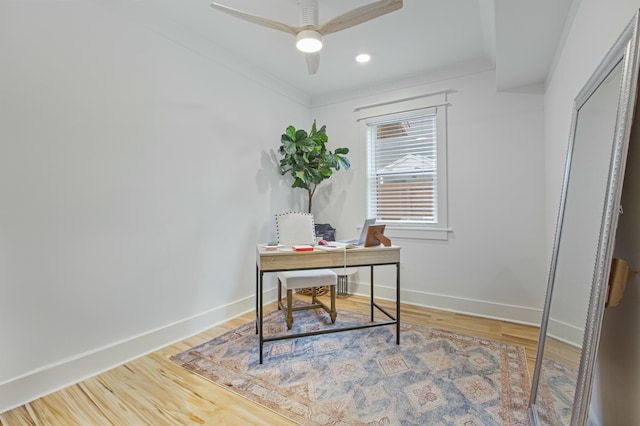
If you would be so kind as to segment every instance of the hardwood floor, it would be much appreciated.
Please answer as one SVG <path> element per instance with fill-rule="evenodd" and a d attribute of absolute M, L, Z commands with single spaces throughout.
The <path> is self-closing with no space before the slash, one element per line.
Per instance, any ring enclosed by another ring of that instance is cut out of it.
<path fill-rule="evenodd" d="M 7 425 L 194 425 L 202 424 L 219 425 L 290 425 L 297 424 L 276 414 L 271 411 L 191 373 L 169 361 L 168 357 L 211 339 L 255 318 L 252 311 L 202 333 L 79 383 L 4 413 L 0 414 L 0 424 Z M 403 303 L 401 320 L 463 334 L 484 337 L 498 341 L 517 344 L 525 347 L 531 376 L 535 360 L 538 334 L 538 327 L 528 326 L 423 308 Z M 368 299 L 350 295 L 347 299 L 338 299 L 338 308 L 366 313 L 369 309 Z M 276 308 L 274 303 L 265 308 L 265 313 Z M 393 306 L 389 303 L 378 302 L 383 306 Z"/>

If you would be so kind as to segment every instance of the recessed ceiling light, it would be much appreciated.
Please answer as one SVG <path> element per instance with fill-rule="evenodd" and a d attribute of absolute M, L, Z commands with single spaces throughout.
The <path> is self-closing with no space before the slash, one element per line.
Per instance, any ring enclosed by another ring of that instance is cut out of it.
<path fill-rule="evenodd" d="M 363 53 L 356 56 L 356 61 L 360 63 L 364 63 L 369 62 L 371 58 L 369 54 Z"/>

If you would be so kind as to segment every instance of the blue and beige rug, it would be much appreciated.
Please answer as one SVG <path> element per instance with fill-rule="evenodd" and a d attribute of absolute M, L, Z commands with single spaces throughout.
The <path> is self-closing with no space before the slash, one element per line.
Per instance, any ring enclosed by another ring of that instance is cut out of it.
<path fill-rule="evenodd" d="M 541 424 L 554 425 L 566 425 L 570 424 L 572 415 L 577 382 L 577 378 L 578 372 L 559 361 L 548 359 L 543 359 L 541 378 L 537 398 L 537 412 Z"/>
<path fill-rule="evenodd" d="M 526 425 L 529 379 L 524 348 L 475 337 L 465 336 L 402 322 L 401 345 L 396 345 L 394 325 L 264 343 L 264 362 L 259 365 L 258 340 L 254 321 L 172 357 L 173 362 L 303 425 Z M 332 326 L 324 310 L 296 312 L 292 333 L 366 322 L 367 316 L 340 310 L 336 324 Z M 278 335 L 287 333 L 282 312 L 277 311 L 265 316 L 265 335 Z"/>

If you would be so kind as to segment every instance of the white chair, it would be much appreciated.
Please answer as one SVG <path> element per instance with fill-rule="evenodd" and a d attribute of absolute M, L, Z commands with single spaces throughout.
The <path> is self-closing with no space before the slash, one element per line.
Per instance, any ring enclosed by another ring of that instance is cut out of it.
<path fill-rule="evenodd" d="M 288 329 L 292 329 L 293 321 L 293 311 L 321 308 L 327 312 L 330 316 L 332 323 L 336 321 L 337 313 L 335 305 L 337 276 L 331 269 L 313 269 L 311 270 L 300 270 L 279 272 L 277 275 L 278 279 L 278 309 L 283 311 Z M 309 213 L 293 212 L 276 214 L 276 231 L 278 243 L 289 246 L 296 245 L 315 244 L 315 229 L 313 215 Z M 311 304 L 298 307 L 292 307 L 292 292 L 299 289 L 311 289 Z M 317 298 L 317 288 L 325 286 L 329 287 L 330 293 L 331 306 L 327 307 L 324 303 Z M 282 287 L 286 288 L 286 305 L 282 303 Z"/>

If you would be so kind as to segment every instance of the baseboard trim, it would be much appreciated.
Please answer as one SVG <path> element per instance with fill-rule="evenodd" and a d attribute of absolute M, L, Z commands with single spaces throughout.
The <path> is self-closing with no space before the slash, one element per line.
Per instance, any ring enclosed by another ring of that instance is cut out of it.
<path fill-rule="evenodd" d="M 247 312 L 255 310 L 255 298 L 251 296 L 210 310 L 159 328 L 73 357 L 32 371 L 0 383 L 0 413 L 7 411 L 106 371 L 184 339 L 197 334 Z M 265 302 L 276 298 L 275 289 L 265 290 Z"/>
<path fill-rule="evenodd" d="M 581 348 L 583 343 L 584 334 L 584 330 L 580 328 L 570 324 L 550 318 L 548 326 L 548 335 L 558 340 L 576 348 Z"/>
<path fill-rule="evenodd" d="M 401 301 L 410 301 L 410 304 L 428 308 L 498 320 L 539 327 L 541 322 L 542 310 L 533 308 L 485 301 L 411 290 L 401 289 Z M 376 285 L 374 290 L 375 298 L 396 301 L 396 287 L 382 286 Z M 370 283 L 350 282 L 350 293 L 368 297 L 370 293 Z"/>

